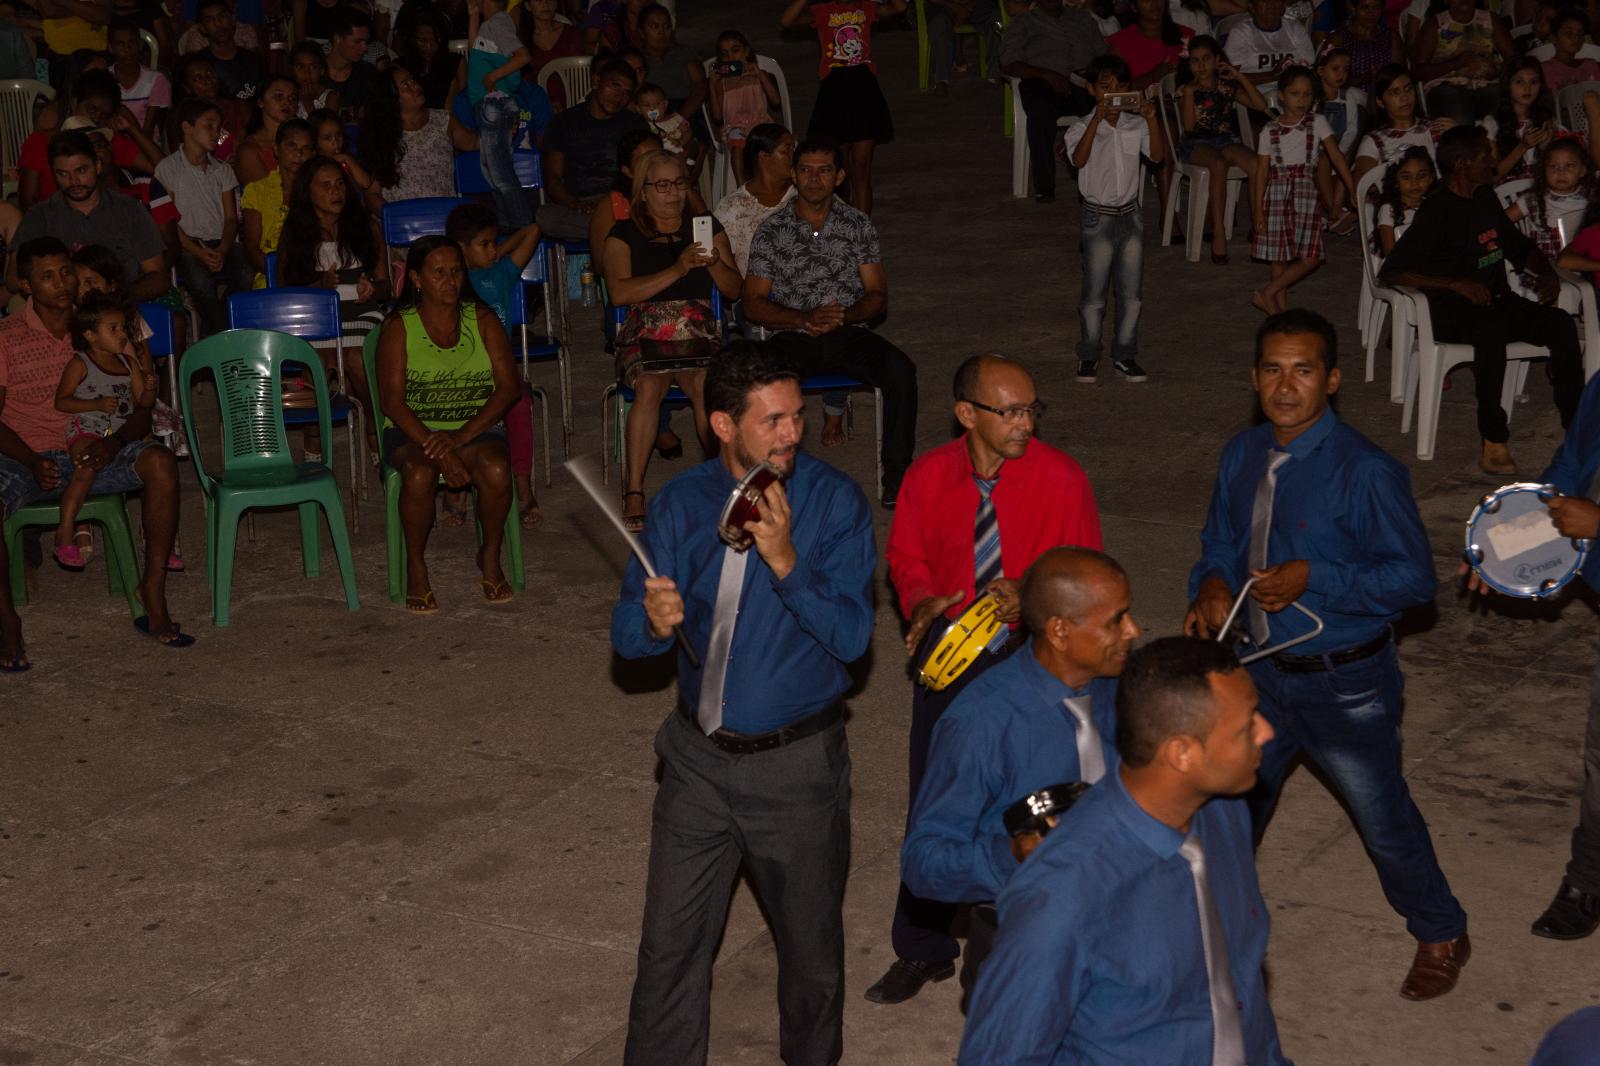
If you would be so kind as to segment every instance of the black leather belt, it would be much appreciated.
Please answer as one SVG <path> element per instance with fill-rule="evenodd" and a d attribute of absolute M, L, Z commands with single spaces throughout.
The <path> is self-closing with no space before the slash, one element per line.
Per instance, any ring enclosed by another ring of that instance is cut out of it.
<path fill-rule="evenodd" d="M 844 702 L 838 702 L 823 710 L 778 729 L 757 734 L 744 734 L 720 728 L 705 738 L 721 750 L 730 754 L 749 755 L 776 749 L 816 734 L 842 720 L 844 711 Z M 696 731 L 701 731 L 695 715 L 686 703 L 680 702 L 677 709 Z"/>
<path fill-rule="evenodd" d="M 1388 647 L 1392 640 L 1392 632 L 1386 628 L 1380 635 L 1361 645 L 1351 648 L 1321 655 L 1294 655 L 1286 653 L 1273 656 L 1271 660 L 1280 671 L 1291 673 L 1305 673 L 1326 672 L 1336 667 L 1359 661 L 1372 656 Z"/>

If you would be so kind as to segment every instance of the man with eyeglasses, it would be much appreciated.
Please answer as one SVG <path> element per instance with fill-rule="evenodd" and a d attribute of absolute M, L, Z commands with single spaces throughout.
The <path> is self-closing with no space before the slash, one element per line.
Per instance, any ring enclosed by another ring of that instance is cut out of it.
<path fill-rule="evenodd" d="M 914 671 L 925 661 L 948 627 L 980 594 L 993 594 L 998 599 L 1001 619 L 1014 626 L 1023 619 L 1018 579 L 1043 553 L 1056 546 L 1102 547 L 1098 513 L 1086 474 L 1070 456 L 1034 437 L 1045 408 L 1028 373 L 1020 364 L 997 354 L 971 356 L 958 368 L 954 381 L 954 413 L 965 433 L 919 457 L 906 474 L 886 546 L 890 577 L 908 626 L 905 643 Z M 896 961 L 865 996 L 876 1003 L 899 1003 L 914 996 L 925 983 L 951 977 L 960 947 L 949 931 L 957 905 L 921 898 L 902 883 L 892 929 Z M 930 738 L 939 719 L 966 686 L 1001 658 L 986 650 L 949 685 L 936 692 L 914 683 L 909 754 L 909 794 L 914 806 L 927 766 Z"/>
<path fill-rule="evenodd" d="M 745 319 L 774 333 L 770 342 L 806 376 L 834 374 L 850 376 L 882 391 L 883 420 L 881 504 L 892 510 L 914 451 L 917 403 L 916 366 L 906 354 L 867 326 L 884 316 L 888 308 L 888 287 L 876 230 L 868 216 L 836 198 L 835 191 L 845 178 L 839 146 L 827 138 L 808 138 L 795 148 L 793 170 L 796 193 L 788 208 L 776 211 L 760 225 L 752 239 L 742 294 Z"/>

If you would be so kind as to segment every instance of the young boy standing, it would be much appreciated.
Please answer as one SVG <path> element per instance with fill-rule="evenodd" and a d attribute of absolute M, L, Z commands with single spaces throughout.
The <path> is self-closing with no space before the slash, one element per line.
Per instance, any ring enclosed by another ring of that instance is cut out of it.
<path fill-rule="evenodd" d="M 468 59 L 467 91 L 478 121 L 480 141 L 480 168 L 494 198 L 498 216 L 513 229 L 522 230 L 533 222 L 533 215 L 514 168 L 513 145 L 521 110 L 517 95 L 522 80 L 519 71 L 531 61 L 531 55 L 518 35 L 515 22 L 506 9 L 506 0 L 468 0 L 472 23 L 482 15 L 483 22 L 474 35 Z"/>
<path fill-rule="evenodd" d="M 179 227 L 180 255 L 177 267 L 179 285 L 190 295 L 206 336 L 227 329 L 226 309 L 216 290 L 219 276 L 230 292 L 248 289 L 252 281 L 249 266 L 236 242 L 238 220 L 235 202 L 236 176 L 233 169 L 213 157 L 222 129 L 222 115 L 215 102 L 193 96 L 178 106 L 177 113 L 182 140 L 180 147 L 156 166 L 156 176 L 170 194 L 180 216 Z"/>
<path fill-rule="evenodd" d="M 498 242 L 499 220 L 485 207 L 474 203 L 453 209 L 446 218 L 445 234 L 462 248 L 473 292 L 496 312 L 508 335 L 514 335 L 511 312 L 514 290 L 523 284 L 521 274 L 539 247 L 541 234 L 537 223 L 524 227 L 503 242 Z M 530 390 L 524 385 L 523 396 L 506 416 L 507 442 L 513 469 L 519 519 L 524 527 L 534 527 L 542 520 L 533 486 L 533 434 Z M 513 340 L 514 353 L 521 350 Z"/>
<path fill-rule="evenodd" d="M 1081 327 L 1076 380 L 1087 383 L 1095 382 L 1101 353 L 1101 336 L 1108 287 L 1114 282 L 1117 303 L 1112 352 L 1113 364 L 1127 382 L 1144 382 L 1148 376 L 1137 361 L 1137 334 L 1142 276 L 1143 223 L 1139 199 L 1144 174 L 1143 160 L 1159 166 L 1165 155 L 1165 145 L 1152 100 L 1131 90 L 1132 75 L 1125 61 L 1115 55 L 1101 55 L 1090 63 L 1087 74 L 1097 109 L 1066 132 L 1065 151 L 1077 173 L 1081 204 L 1082 293 L 1079 307 Z"/>

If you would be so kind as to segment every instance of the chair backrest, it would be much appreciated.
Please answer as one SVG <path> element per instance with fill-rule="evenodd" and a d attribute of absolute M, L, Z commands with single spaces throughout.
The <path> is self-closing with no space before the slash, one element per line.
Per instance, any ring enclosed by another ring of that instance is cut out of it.
<path fill-rule="evenodd" d="M 1600 81 L 1585 81 L 1564 86 L 1558 95 L 1557 121 L 1571 131 L 1587 134 L 1587 116 L 1583 104 L 1584 94 L 1589 91 L 1600 91 Z"/>
<path fill-rule="evenodd" d="M 255 329 L 276 331 L 310 341 L 338 341 L 342 336 L 338 294 L 335 290 L 317 287 L 286 287 L 269 290 L 255 290 L 230 294 L 228 298 L 229 329 Z"/>
<path fill-rule="evenodd" d="M 54 99 L 56 90 L 44 82 L 27 79 L 0 82 L 0 170 L 9 178 L 13 176 L 17 166 L 22 142 L 34 130 L 35 116 L 34 105 L 37 98 Z"/>
<path fill-rule="evenodd" d="M 1494 188 L 1502 207 L 1508 208 L 1517 202 L 1520 196 L 1533 187 L 1533 179 L 1518 179 L 1504 182 Z M 1524 233 L 1529 232 L 1531 225 L 1530 221 L 1525 218 L 1517 224 Z"/>
<path fill-rule="evenodd" d="M 236 328 L 208 337 L 185 351 L 178 397 L 196 472 L 203 486 L 209 486 L 216 476 L 206 471 L 192 406 L 193 379 L 208 370 L 214 378 L 221 414 L 222 470 L 240 473 L 285 469 L 294 465 L 282 412 L 282 367 L 289 362 L 318 370 L 308 375 L 316 397 L 319 428 L 324 441 L 331 440 L 329 396 L 319 357 L 304 340 L 273 330 Z M 325 449 L 323 462 L 331 469 L 332 449 Z"/>
<path fill-rule="evenodd" d="M 172 310 L 164 305 L 146 302 L 139 305 L 139 313 L 151 330 L 151 334 L 147 342 L 151 358 L 162 358 L 174 354 L 174 322 Z"/>
<path fill-rule="evenodd" d="M 158 41 L 152 32 L 146 29 L 140 29 L 139 34 L 149 52 L 149 59 L 146 65 L 153 70 L 160 69 L 160 50 Z"/>
<path fill-rule="evenodd" d="M 785 75 L 780 63 L 774 58 L 766 55 L 758 55 L 758 64 L 761 70 L 771 75 L 775 80 L 780 96 L 780 107 L 783 125 L 789 130 L 794 131 L 794 125 L 790 94 Z M 991 62 L 998 63 L 994 58 Z"/>
<path fill-rule="evenodd" d="M 444 234 L 446 217 L 457 207 L 469 205 L 474 201 L 459 197 L 423 197 L 386 203 L 382 210 L 382 228 L 385 242 L 392 248 L 403 248 L 426 236 Z"/>
<path fill-rule="evenodd" d="M 1219 43 L 1225 43 L 1229 32 L 1250 19 L 1250 15 L 1246 13 L 1231 14 L 1217 21 L 1214 31 L 1215 36 Z"/>
<path fill-rule="evenodd" d="M 1181 106 L 1176 94 L 1176 72 L 1170 72 L 1162 78 L 1159 84 L 1159 95 L 1156 102 L 1163 139 L 1175 156 L 1176 146 L 1182 133 Z"/>
<path fill-rule="evenodd" d="M 204 35 L 200 27 L 197 23 L 181 35 L 177 44 L 177 51 L 180 56 L 191 52 L 202 51 L 209 47 L 209 41 Z"/>
<path fill-rule="evenodd" d="M 1569 245 L 1581 230 L 1583 219 L 1587 213 L 1587 209 L 1579 209 L 1564 213 L 1555 220 L 1563 249 Z"/>
<path fill-rule="evenodd" d="M 490 193 L 490 188 L 481 171 L 480 153 L 475 150 L 455 154 L 455 178 L 457 193 L 461 196 L 471 196 Z M 522 189 L 542 189 L 542 166 L 540 153 L 534 150 L 518 149 L 513 152 L 513 161 Z"/>
<path fill-rule="evenodd" d="M 369 386 L 369 395 L 368 399 L 371 422 L 380 434 L 383 426 L 383 415 L 380 404 L 378 382 L 376 367 L 377 350 L 382 332 L 382 326 L 368 332 L 364 340 L 362 350 L 362 363 Z"/>
<path fill-rule="evenodd" d="M 592 58 L 587 56 L 566 57 L 550 61 L 541 68 L 535 80 L 536 85 L 545 86 L 553 75 L 561 81 L 568 107 L 575 106 L 586 98 L 592 86 Z"/>
<path fill-rule="evenodd" d="M 264 288 L 268 290 L 278 288 L 277 275 L 277 265 L 278 253 L 274 251 L 265 253 Z"/>
<path fill-rule="evenodd" d="M 1380 187 L 1388 172 L 1391 163 L 1374 166 L 1358 180 L 1355 197 L 1357 206 L 1358 228 L 1363 254 L 1363 271 L 1370 287 L 1377 288 L 1379 284 L 1377 275 L 1382 263 L 1382 258 L 1373 248 L 1373 237 L 1376 227 L 1377 206 L 1371 202 L 1371 193 Z"/>

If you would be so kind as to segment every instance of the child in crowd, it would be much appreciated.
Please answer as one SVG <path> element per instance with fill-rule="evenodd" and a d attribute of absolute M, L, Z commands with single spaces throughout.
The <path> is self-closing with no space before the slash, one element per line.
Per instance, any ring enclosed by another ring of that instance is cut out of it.
<path fill-rule="evenodd" d="M 1399 64 L 1391 64 L 1380 69 L 1374 77 L 1369 131 L 1358 144 L 1353 175 L 1358 179 L 1374 166 L 1390 163 L 1411 147 L 1423 147 L 1432 157 L 1440 134 L 1455 124 L 1451 119 L 1423 120 L 1416 116 L 1416 95 L 1415 84 L 1407 68 Z"/>
<path fill-rule="evenodd" d="M 521 111 L 517 96 L 522 80 L 520 72 L 531 60 L 530 52 L 518 35 L 515 22 L 506 9 L 506 0 L 468 0 L 473 42 L 468 57 L 467 91 L 478 121 L 480 169 L 490 188 L 498 216 L 512 229 L 523 229 L 533 222 L 532 212 L 514 168 L 513 143 Z M 477 26 L 481 12 L 482 24 Z"/>
<path fill-rule="evenodd" d="M 1566 242 L 1562 238 L 1560 220 L 1566 217 L 1581 216 L 1586 212 L 1592 197 L 1589 162 L 1585 148 L 1575 139 L 1563 135 L 1546 146 L 1533 186 L 1519 196 L 1516 202 L 1507 208 L 1507 217 L 1514 222 L 1528 221 L 1536 246 L 1552 261 L 1557 258 Z"/>
<path fill-rule="evenodd" d="M 1348 157 L 1359 133 L 1360 116 L 1359 96 L 1349 93 L 1346 88 L 1350 69 L 1350 53 L 1345 48 L 1333 47 L 1318 54 L 1313 68 L 1317 78 L 1317 112 L 1327 123 L 1342 154 Z M 1334 213 L 1331 221 L 1324 223 L 1330 231 L 1340 235 L 1349 233 L 1356 225 L 1355 213 L 1342 206 L 1351 193 L 1334 180 L 1327 157 L 1318 160 L 1317 181 L 1326 209 Z"/>
<path fill-rule="evenodd" d="M 70 321 L 70 338 L 76 354 L 64 368 L 56 390 L 55 408 L 70 417 L 66 433 L 67 449 L 74 462 L 74 470 L 63 490 L 59 507 L 60 519 L 55 535 L 54 558 L 62 568 L 79 572 L 85 568 L 84 555 L 74 540 L 76 520 L 97 474 L 96 468 L 82 461 L 84 446 L 120 430 L 134 410 L 151 407 L 154 401 L 155 375 L 147 365 L 141 365 L 129 355 L 128 309 L 109 295 L 95 294 L 81 300 Z"/>
<path fill-rule="evenodd" d="M 1139 197 L 1144 177 L 1143 161 L 1159 166 L 1167 153 L 1153 100 L 1140 93 L 1137 115 L 1111 106 L 1110 94 L 1129 93 L 1133 79 L 1127 63 L 1119 56 L 1107 54 L 1093 58 L 1086 72 L 1097 108 L 1085 119 L 1068 129 L 1064 148 L 1077 172 L 1082 204 L 1081 243 L 1083 258 L 1077 381 L 1091 383 L 1096 380 L 1107 291 L 1115 281 L 1116 319 L 1112 350 L 1113 365 L 1128 382 L 1144 382 L 1148 376 L 1137 361 L 1137 332 L 1142 278 L 1143 228 Z"/>
<path fill-rule="evenodd" d="M 644 83 L 635 93 L 630 108 L 646 120 L 661 139 L 668 152 L 683 157 L 686 166 L 692 170 L 703 154 L 693 135 L 691 124 L 685 116 L 672 112 L 664 89 L 651 83 Z"/>
<path fill-rule="evenodd" d="M 1255 154 L 1240 141 L 1235 100 L 1239 97 L 1251 111 L 1266 112 L 1267 104 L 1253 83 L 1223 58 L 1218 41 L 1207 34 L 1190 39 L 1187 58 L 1180 63 L 1178 97 L 1183 133 L 1176 152 L 1181 162 L 1207 168 L 1210 172 L 1208 188 L 1210 229 L 1212 234 L 1211 260 L 1214 265 L 1228 265 L 1225 222 L 1226 178 L 1230 166 L 1249 172 L 1255 168 Z"/>
<path fill-rule="evenodd" d="M 1530 32 L 1518 38 L 1514 38 L 1514 42 L 1524 55 L 1547 44 L 1554 45 L 1553 36 L 1554 19 L 1565 4 L 1565 0 L 1539 0 L 1533 7 L 1533 15 L 1527 23 L 1530 28 Z"/>
<path fill-rule="evenodd" d="M 744 34 L 735 30 L 724 30 L 717 40 L 717 59 L 708 76 L 710 113 L 722 126 L 722 139 L 730 158 L 736 186 L 742 186 L 747 179 L 742 156 L 749 130 L 755 126 L 770 120 L 771 113 L 781 107 L 781 95 L 773 77 L 759 67 L 757 57 Z"/>
<path fill-rule="evenodd" d="M 315 154 L 326 156 L 338 162 L 356 188 L 369 200 L 380 192 L 374 186 L 374 180 L 371 175 L 346 149 L 345 127 L 337 112 L 330 109 L 319 109 L 311 114 L 307 120 L 315 135 Z"/>
<path fill-rule="evenodd" d="M 316 139 L 310 123 L 302 119 L 292 119 L 279 125 L 275 138 L 277 170 L 247 184 L 240 198 L 240 244 L 255 273 L 253 288 L 266 288 L 266 255 L 276 250 L 281 232 L 293 183 L 302 165 L 314 155 Z"/>
<path fill-rule="evenodd" d="M 311 41 L 302 41 L 291 50 L 289 58 L 291 72 L 298 88 L 297 117 L 307 118 L 314 112 L 325 109 L 337 113 L 339 92 L 329 81 L 326 56 L 321 47 Z"/>
<path fill-rule="evenodd" d="M 1584 45 L 1589 34 L 1589 20 L 1581 10 L 1569 8 L 1554 16 L 1551 21 L 1554 56 L 1542 63 L 1542 70 L 1545 83 L 1552 95 L 1557 97 L 1565 86 L 1577 83 L 1600 80 L 1600 63 L 1591 58 L 1578 59 L 1578 52 Z"/>
<path fill-rule="evenodd" d="M 473 292 L 493 309 L 510 336 L 517 332 L 510 322 L 513 291 L 522 284 L 521 273 L 539 249 L 540 228 L 534 223 L 498 244 L 499 223 L 494 214 L 485 207 L 475 204 L 454 208 L 447 217 L 444 232 L 462 248 Z M 526 529 L 539 525 L 542 518 L 532 481 L 534 465 L 531 392 L 524 383 L 522 396 L 506 416 L 507 444 L 513 468 L 519 520 Z M 513 340 L 513 351 L 521 350 Z"/>
<path fill-rule="evenodd" d="M 219 95 L 220 85 L 216 69 L 207 52 L 191 52 L 180 56 L 174 65 L 173 80 L 174 90 L 174 111 L 168 115 L 166 144 L 179 145 L 183 139 L 175 109 L 190 98 L 209 99 L 222 115 L 222 127 L 217 146 L 212 153 L 217 160 L 227 162 L 231 159 L 252 119 L 252 108 L 246 101 Z"/>
<path fill-rule="evenodd" d="M 212 100 L 190 97 L 176 108 L 182 142 L 177 150 L 157 164 L 156 176 L 169 192 L 179 213 L 180 254 L 177 266 L 178 281 L 193 303 L 207 336 L 227 329 L 226 308 L 216 292 L 219 275 L 231 292 L 250 287 L 249 267 L 236 243 L 238 224 L 236 205 L 237 177 L 233 169 L 213 157 L 222 129 L 222 115 Z"/>
<path fill-rule="evenodd" d="M 1477 123 L 1488 133 L 1498 161 L 1495 183 L 1534 177 L 1540 150 L 1550 139 L 1556 129 L 1554 100 L 1544 82 L 1542 64 L 1525 56 L 1509 66 L 1503 80 L 1503 93 L 1494 113 Z"/>
<path fill-rule="evenodd" d="M 870 38 L 874 22 L 896 17 L 908 9 L 908 0 L 822 0 L 791 0 L 780 20 L 785 29 L 810 22 L 817 34 L 820 48 L 819 76 L 821 84 L 806 135 L 808 139 L 826 138 L 837 142 L 843 148 L 849 204 L 869 216 L 872 208 L 872 160 L 876 145 L 893 141 L 893 120 L 877 77 Z"/>
<path fill-rule="evenodd" d="M 121 90 L 121 101 L 138 125 L 150 136 L 155 136 L 168 108 L 172 105 L 172 86 L 165 75 L 142 65 L 141 59 L 144 45 L 137 23 L 115 20 L 108 29 L 108 46 L 113 58 L 111 69 Z"/>
<path fill-rule="evenodd" d="M 1397 161 L 1387 169 L 1381 186 L 1372 192 L 1378 206 L 1373 236 L 1374 252 L 1386 258 L 1414 217 L 1417 210 L 1432 188 L 1437 176 L 1433 156 L 1427 149 L 1414 146 L 1406 149 Z"/>
<path fill-rule="evenodd" d="M 1256 172 L 1250 186 L 1254 203 L 1255 240 L 1251 254 L 1270 263 L 1271 279 L 1266 287 L 1251 294 L 1251 303 L 1265 315 L 1287 311 L 1286 290 L 1315 271 L 1322 258 L 1322 204 L 1313 180 L 1319 155 L 1324 152 L 1346 190 L 1353 190 L 1356 183 L 1324 117 L 1311 113 L 1316 77 L 1306 66 L 1287 67 L 1278 80 L 1280 115 L 1259 134 Z"/>

